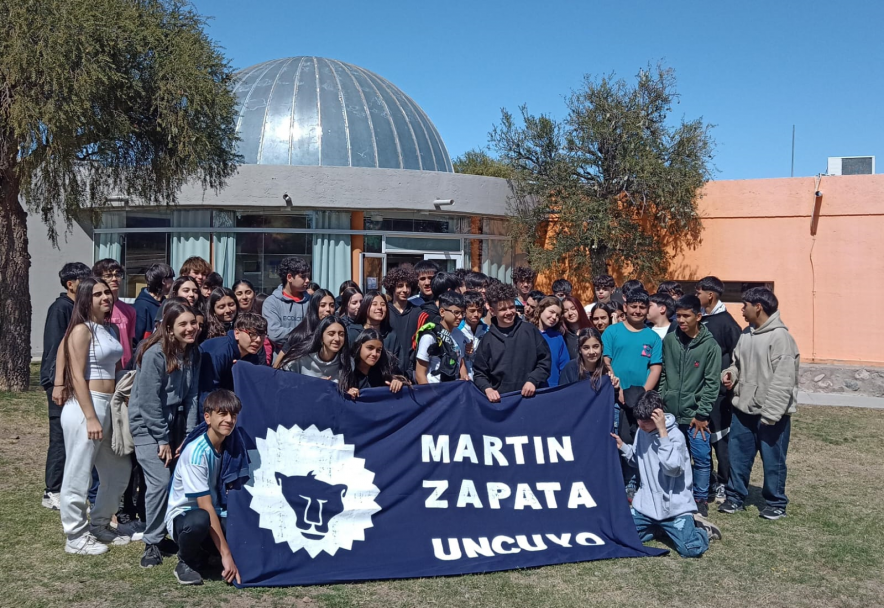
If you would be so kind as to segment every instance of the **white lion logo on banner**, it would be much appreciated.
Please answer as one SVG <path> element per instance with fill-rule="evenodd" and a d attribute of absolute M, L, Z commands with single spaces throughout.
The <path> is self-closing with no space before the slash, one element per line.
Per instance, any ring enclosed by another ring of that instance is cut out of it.
<path fill-rule="evenodd" d="M 345 443 L 343 435 L 336 435 L 329 428 L 320 432 L 314 424 L 305 430 L 296 425 L 288 429 L 280 425 L 275 431 L 270 428 L 265 439 L 256 439 L 257 450 L 250 450 L 251 478 L 245 489 L 252 495 L 250 507 L 259 514 L 259 526 L 272 532 L 275 542 L 288 544 L 294 553 L 303 548 L 313 558 L 323 551 L 333 556 L 340 547 L 351 551 L 354 540 L 365 541 L 365 530 L 372 526 L 372 515 L 381 510 L 375 500 L 380 491 L 373 483 L 374 473 L 364 467 L 365 460 L 354 456 L 354 446 Z"/>

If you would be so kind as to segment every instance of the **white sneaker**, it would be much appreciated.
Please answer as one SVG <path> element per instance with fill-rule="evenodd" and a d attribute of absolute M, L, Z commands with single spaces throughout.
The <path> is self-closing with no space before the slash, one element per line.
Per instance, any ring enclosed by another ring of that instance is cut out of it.
<path fill-rule="evenodd" d="M 98 526 L 90 526 L 90 532 L 96 539 L 102 543 L 115 545 L 119 546 L 128 544 L 131 540 L 130 536 L 112 528 L 108 525 Z"/>
<path fill-rule="evenodd" d="M 141 541 L 146 527 L 145 523 L 138 520 L 124 523 L 118 523 L 116 527 L 116 532 L 125 536 L 129 536 L 132 542 Z"/>
<path fill-rule="evenodd" d="M 44 507 L 53 510 L 60 510 L 60 494 L 53 492 L 44 492 L 41 504 Z"/>
<path fill-rule="evenodd" d="M 67 539 L 65 546 L 65 552 L 70 554 L 83 555 L 99 555 L 105 553 L 109 550 L 107 545 L 101 543 L 90 533 L 85 533 L 75 539 Z"/>

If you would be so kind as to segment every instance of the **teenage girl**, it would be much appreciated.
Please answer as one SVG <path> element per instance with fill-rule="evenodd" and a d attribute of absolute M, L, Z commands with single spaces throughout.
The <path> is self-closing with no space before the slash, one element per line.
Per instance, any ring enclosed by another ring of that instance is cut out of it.
<path fill-rule="evenodd" d="M 330 291 L 318 288 L 310 298 L 303 320 L 289 333 L 284 342 L 282 348 L 273 365 L 277 370 L 284 355 L 296 345 L 311 342 L 315 331 L 321 321 L 327 317 L 334 314 L 335 304 L 334 297 Z"/>
<path fill-rule="evenodd" d="M 403 385 L 410 384 L 404 376 L 394 375 L 393 368 L 379 331 L 372 328 L 368 328 L 361 331 L 351 345 L 351 351 L 354 355 L 354 363 L 352 371 L 346 376 L 342 375 L 340 380 L 339 387 L 341 391 L 355 399 L 359 396 L 359 390 L 387 386 L 393 394 L 399 392 Z"/>
<path fill-rule="evenodd" d="M 547 296 L 538 303 L 533 312 L 533 322 L 541 332 L 549 347 L 552 358 L 550 375 L 548 381 L 548 386 L 553 387 L 558 385 L 560 372 L 570 360 L 564 338 L 561 332 L 562 325 L 561 320 L 562 309 L 560 300 L 554 296 Z"/>
<path fill-rule="evenodd" d="M 562 299 L 563 314 L 562 314 L 565 331 L 563 333 L 568 350 L 569 358 L 572 360 L 577 357 L 578 345 L 577 335 L 580 330 L 592 326 L 581 302 L 575 297 L 568 295 Z"/>
<path fill-rule="evenodd" d="M 237 306 L 236 299 L 232 290 L 222 287 L 218 287 L 212 291 L 208 299 L 208 303 L 206 307 L 206 320 L 208 327 L 207 339 L 223 336 L 232 329 L 237 313 Z"/>
<path fill-rule="evenodd" d="M 560 377 L 560 385 L 568 384 L 589 379 L 593 390 L 598 390 L 603 375 L 609 377 L 615 390 L 619 393 L 620 385 L 619 379 L 614 376 L 610 366 L 604 359 L 601 333 L 596 328 L 585 328 L 578 333 L 578 346 L 579 356 L 565 367 Z"/>
<path fill-rule="evenodd" d="M 299 373 L 313 377 L 326 379 L 338 383 L 341 376 L 350 374 L 352 364 L 347 343 L 347 334 L 343 323 L 338 317 L 328 316 L 320 322 L 311 341 L 297 344 L 285 354 L 280 363 L 280 369 Z"/>
<path fill-rule="evenodd" d="M 593 309 L 590 318 L 592 326 L 600 333 L 603 333 L 609 326 L 613 324 L 613 319 L 617 313 L 617 309 L 614 304 L 610 303 L 597 304 Z"/>
<path fill-rule="evenodd" d="M 63 360 L 56 371 L 57 399 L 64 405 L 60 420 L 64 436 L 66 458 L 60 496 L 61 521 L 66 535 L 65 551 L 72 554 L 95 555 L 108 552 L 107 544 L 122 545 L 130 542 L 131 532 L 122 524 L 115 530 L 109 525 L 129 481 L 132 460 L 127 456 L 118 456 L 112 451 L 110 434 L 111 416 L 110 402 L 116 386 L 115 379 L 123 353 L 123 348 L 109 320 L 113 303 L 113 292 L 104 280 L 89 277 L 79 283 L 71 319 L 60 348 Z M 98 470 L 100 485 L 90 519 L 87 514 L 89 489 L 93 481 L 92 474 L 93 466 Z"/>
<path fill-rule="evenodd" d="M 192 308 L 185 301 L 166 301 L 159 325 L 136 357 L 136 374 L 129 402 L 129 419 L 136 457 L 144 475 L 146 527 L 143 537 L 145 548 L 140 565 L 145 568 L 160 565 L 162 561 L 159 544 L 166 536 L 165 516 L 169 484 L 178 450 L 187 434 L 197 425 L 199 385 L 199 350 L 196 344 L 198 325 Z"/>
<path fill-rule="evenodd" d="M 240 279 L 233 285 L 232 290 L 236 300 L 239 313 L 252 312 L 256 292 L 253 285 L 250 281 L 244 279 Z"/>
<path fill-rule="evenodd" d="M 363 293 L 356 287 L 348 287 L 342 293 L 340 301 L 340 306 L 337 313 L 344 323 L 348 325 L 355 322 L 357 316 L 363 299 Z"/>
<path fill-rule="evenodd" d="M 354 322 L 348 326 L 348 340 L 352 344 L 364 329 L 374 329 L 381 335 L 384 346 L 392 360 L 393 367 L 398 369 L 403 358 L 397 334 L 390 325 L 388 303 L 386 297 L 376 290 L 369 290 L 364 296 Z"/>

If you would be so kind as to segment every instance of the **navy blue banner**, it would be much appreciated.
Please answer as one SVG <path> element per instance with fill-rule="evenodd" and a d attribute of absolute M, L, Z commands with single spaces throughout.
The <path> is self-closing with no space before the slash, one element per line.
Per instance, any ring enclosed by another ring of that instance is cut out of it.
<path fill-rule="evenodd" d="M 610 434 L 614 391 L 607 380 L 597 394 L 585 382 L 542 391 L 529 400 L 512 393 L 493 405 L 469 382 L 455 382 L 406 389 L 395 395 L 386 389 L 365 390 L 357 402 L 343 398 L 332 383 L 270 368 L 242 364 L 234 366 L 235 387 L 244 405 L 238 423 L 251 438 L 251 481 L 242 489 L 229 493 L 228 539 L 244 586 L 281 586 L 475 573 L 589 560 L 660 555 L 663 551 L 643 547 L 635 529 L 624 492 L 618 452 Z"/>

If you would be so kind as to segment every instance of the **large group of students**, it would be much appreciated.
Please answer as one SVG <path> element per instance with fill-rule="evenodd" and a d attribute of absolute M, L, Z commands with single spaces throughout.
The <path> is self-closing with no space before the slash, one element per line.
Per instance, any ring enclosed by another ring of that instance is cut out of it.
<path fill-rule="evenodd" d="M 618 286 L 609 274 L 592 279 L 595 301 L 584 307 L 565 278 L 554 281 L 550 295 L 535 289 L 536 273 L 526 265 L 514 268 L 510 285 L 469 270 L 444 272 L 432 260 L 396 266 L 382 280 L 383 289 L 364 292 L 350 280 L 333 292 L 312 282 L 309 262 L 290 256 L 278 265 L 280 284 L 270 295 L 258 293 L 248 280 L 237 280 L 229 289 L 203 258 L 189 258 L 177 273 L 164 263 L 153 264 L 144 274 L 145 286 L 130 306 L 118 294 L 126 270 L 115 260 L 65 264 L 59 274 L 64 291 L 50 306 L 46 320 L 40 379 L 48 398 L 49 436 L 42 506 L 60 511 L 67 553 L 93 556 L 138 539 L 145 544 L 141 567 L 153 567 L 177 552 L 176 578 L 183 584 L 199 584 L 206 565 L 219 558 L 224 580 L 240 580 L 225 538 L 226 492 L 237 483 L 245 453 L 236 420 L 241 407 L 231 375 L 234 364 L 264 365 L 336 383 L 344 397 L 358 400 L 361 391 L 382 387 L 395 393 L 417 384 L 469 381 L 492 403 L 511 391 L 530 399 L 538 389 L 576 383 L 595 393 L 610 385 L 613 396 L 609 431 L 621 454 L 624 489 L 642 542 L 666 536 L 681 556 L 698 558 L 722 532 L 708 518 L 710 502 L 726 515 L 745 510 L 750 472 L 760 450 L 764 473 L 762 517 L 773 521 L 786 515 L 786 457 L 797 396 L 798 348 L 779 316 L 777 297 L 767 288 L 751 288 L 742 294 L 742 314 L 749 327 L 742 329 L 722 304 L 723 283 L 713 275 L 700 279 L 693 294 L 684 294 L 678 282 L 665 281 L 651 295 L 637 279 Z"/>

